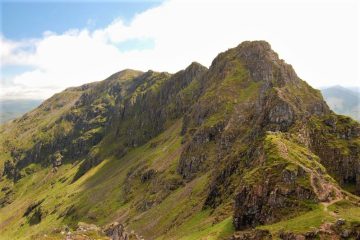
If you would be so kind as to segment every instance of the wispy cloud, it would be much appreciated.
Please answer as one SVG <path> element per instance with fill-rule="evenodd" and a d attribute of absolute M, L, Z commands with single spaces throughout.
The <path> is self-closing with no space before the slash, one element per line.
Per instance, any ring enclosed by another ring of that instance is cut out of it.
<path fill-rule="evenodd" d="M 11 78 L 13 86 L 2 86 L 1 98 L 45 98 L 67 87 L 104 79 L 109 75 L 124 68 L 132 68 L 142 70 L 149 69 L 174 72 L 185 67 L 193 60 L 209 66 L 216 54 L 245 40 L 263 39 L 269 41 L 281 57 L 292 63 L 300 76 L 316 86 L 339 84 L 348 85 L 359 85 L 358 32 L 359 25 L 357 17 L 359 7 L 355 1 L 264 1 L 236 1 L 224 3 L 225 1 L 189 2 L 175 0 L 165 2 L 161 5 L 138 14 L 128 25 L 119 18 L 105 28 L 92 31 L 85 29 L 72 30 L 59 34 L 48 32 L 40 39 L 15 42 L 1 37 L 1 65 L 32 66 L 32 69 L 15 75 Z"/>

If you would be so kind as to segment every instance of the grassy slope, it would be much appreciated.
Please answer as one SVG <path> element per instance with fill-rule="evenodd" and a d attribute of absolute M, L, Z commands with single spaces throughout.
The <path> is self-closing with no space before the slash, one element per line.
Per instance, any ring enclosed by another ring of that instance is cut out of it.
<path fill-rule="evenodd" d="M 360 222 L 360 208 L 356 206 L 351 202 L 347 200 L 342 200 L 331 205 L 326 208 L 321 204 L 312 210 L 289 220 L 281 221 L 274 224 L 261 226 L 257 228 L 262 229 L 266 229 L 275 235 L 282 231 L 298 233 L 304 233 L 315 229 L 320 227 L 326 223 L 334 223 L 337 219 L 342 218 L 346 220 L 347 225 L 358 225 Z"/>
<path fill-rule="evenodd" d="M 344 200 L 336 200 L 328 206 L 322 203 L 312 204 L 312 210 L 299 215 L 293 218 L 281 221 L 274 224 L 260 226 L 257 228 L 269 230 L 276 237 L 281 231 L 287 231 L 297 233 L 304 233 L 320 227 L 325 223 L 333 223 L 339 218 L 345 219 L 349 224 L 358 223 L 360 222 L 360 208 L 354 204 L 354 201 L 359 201 L 359 198 L 347 192 L 343 191 L 344 195 Z M 268 133 L 266 140 L 267 150 L 272 159 L 283 160 L 287 161 L 292 165 L 300 166 L 306 169 L 311 169 L 315 173 L 322 170 L 323 174 L 324 180 L 331 184 L 337 185 L 335 181 L 326 173 L 326 169 L 319 163 L 318 157 L 310 152 L 309 150 L 297 143 L 294 138 L 291 142 L 292 136 L 279 133 Z M 282 153 L 284 146 L 289 150 L 286 154 Z M 303 183 L 308 184 L 310 183 L 310 179 Z"/>
<path fill-rule="evenodd" d="M 0 172 L 2 172 L 3 162 L 5 160 L 11 159 L 9 149 L 15 148 L 18 149 L 28 149 L 32 147 L 36 141 L 36 139 L 40 139 L 47 140 L 60 132 L 64 133 L 68 132 L 71 126 L 57 124 L 56 128 L 53 128 L 56 120 L 71 108 L 81 95 L 82 91 L 78 89 L 70 89 L 57 94 L 44 102 L 41 106 L 28 113 L 24 114 L 22 117 L 11 122 L 6 123 L 0 126 Z"/>
<path fill-rule="evenodd" d="M 107 79 L 103 81 L 88 84 L 78 87 L 69 88 L 59 93 L 55 94 L 50 98 L 46 100 L 37 108 L 25 114 L 21 117 L 10 122 L 0 125 L 0 172 L 3 172 L 3 161 L 12 159 L 11 154 L 11 150 L 15 149 L 19 152 L 25 152 L 33 147 L 38 143 L 45 145 L 50 143 L 57 139 L 69 135 L 74 129 L 74 121 L 70 121 L 63 118 L 66 115 L 71 113 L 72 115 L 83 119 L 83 125 L 90 125 L 91 124 L 99 126 L 108 120 L 100 114 L 105 111 L 104 106 L 114 106 L 114 97 L 109 95 L 107 90 L 119 83 L 123 88 L 125 93 L 128 86 L 131 85 L 131 80 L 140 75 L 142 72 L 131 70 L 125 70 L 111 76 Z M 84 94 L 88 96 L 96 96 L 96 99 L 91 99 L 89 104 L 75 106 L 75 104 Z M 90 136 L 103 128 L 94 128 L 87 132 L 82 132 L 82 137 L 86 138 Z M 86 121 L 86 111 L 97 112 L 97 117 Z"/>
<path fill-rule="evenodd" d="M 42 238 L 45 234 L 56 238 L 59 234 L 51 234 L 51 230 L 67 225 L 74 227 L 80 221 L 95 223 L 101 225 L 113 220 L 120 218 L 133 220 L 130 228 L 140 232 L 146 236 L 157 236 L 164 235 L 166 230 L 173 224 L 177 222 L 186 222 L 167 234 L 161 239 L 177 238 L 181 236 L 185 239 L 197 239 L 201 236 L 211 235 L 215 237 L 219 235 L 227 235 L 233 231 L 230 218 L 213 226 L 208 211 L 203 211 L 198 203 L 202 201 L 207 179 L 207 174 L 179 188 L 168 196 L 163 202 L 144 213 L 139 212 L 135 207 L 124 201 L 123 183 L 130 169 L 142 165 L 150 167 L 156 167 L 159 174 L 170 175 L 175 174 L 176 165 L 180 154 L 181 138 L 179 134 L 181 127 L 181 121 L 179 120 L 165 132 L 144 146 L 134 149 L 121 159 L 112 158 L 107 159 L 87 173 L 75 183 L 70 184 L 72 178 L 79 167 L 69 164 L 61 166 L 58 172 L 54 173 L 48 168 L 42 169 L 34 164 L 28 167 L 36 171 L 36 172 L 21 179 L 19 183 L 15 185 L 14 194 L 15 202 L 0 209 L 1 222 L 0 231 L 0 239 L 26 239 L 33 235 L 37 239 Z M 22 217 L 29 204 L 45 199 L 41 206 L 45 216 L 40 224 L 30 226 L 28 217 Z M 145 193 L 147 186 L 133 186 L 137 188 L 136 196 L 140 198 Z M 59 217 L 65 213 L 72 205 L 75 213 L 65 218 Z M 5 181 L 0 182 L 0 189 L 12 183 Z M 156 148 L 150 146 L 155 142 L 159 143 Z M 151 223 L 156 225 L 146 228 Z M 167 214 L 171 208 L 171 214 Z M 131 201 L 136 202 L 138 198 Z"/>
<path fill-rule="evenodd" d="M 277 223 L 258 227 L 260 229 L 266 229 L 275 234 L 281 231 L 291 231 L 297 233 L 302 233 L 320 227 L 322 223 L 327 222 L 335 221 L 336 218 L 328 212 L 324 211 L 324 207 L 321 205 L 319 205 L 313 210 L 305 213 L 297 217 L 293 218 L 289 220 L 281 221 Z"/>
<path fill-rule="evenodd" d="M 74 226 L 80 221 L 102 225 L 116 219 L 130 220 L 129 229 L 133 229 L 147 237 L 155 237 L 159 239 L 223 239 L 233 233 L 232 217 L 229 216 L 220 221 L 215 221 L 215 216 L 208 210 L 202 210 L 202 204 L 204 200 L 209 174 L 203 175 L 180 187 L 169 195 L 159 204 L 144 212 L 137 210 L 134 204 L 145 195 L 148 186 L 138 182 L 136 188 L 136 197 L 129 202 L 124 201 L 123 183 L 129 171 L 140 166 L 145 166 L 156 169 L 159 174 L 171 176 L 175 174 L 175 168 L 179 157 L 181 145 L 181 138 L 179 134 L 182 121 L 178 120 L 165 132 L 144 146 L 134 149 L 121 159 L 112 158 L 107 159 L 87 173 L 75 183 L 70 184 L 72 178 L 76 171 L 78 166 L 62 165 L 57 173 L 52 173 L 50 169 L 42 169 L 35 165 L 28 166 L 37 173 L 24 177 L 15 187 L 14 196 L 15 200 L 12 204 L 0 209 L 1 222 L 0 231 L 0 239 L 25 239 L 32 235 L 37 239 L 56 239 L 62 236 L 58 234 L 52 234 L 51 230 L 67 225 Z M 274 224 L 260 227 L 276 233 L 283 229 L 298 232 L 303 232 L 319 226 L 325 221 L 334 221 L 333 208 L 338 208 L 338 217 L 342 217 L 350 221 L 360 221 L 360 210 L 345 200 L 345 204 L 340 202 L 328 207 L 327 212 L 320 204 L 312 210 L 294 218 Z M 31 203 L 45 199 L 41 206 L 45 215 L 41 223 L 37 225 L 30 226 L 28 222 L 29 217 L 22 217 L 26 209 Z M 269 135 L 267 141 L 276 144 L 281 140 L 281 136 L 275 135 Z M 60 217 L 71 205 L 75 209 L 73 214 L 65 218 Z M 2 180 L 0 188 L 12 183 Z M 153 143 L 157 143 L 157 148 L 152 147 Z M 305 150 L 297 147 L 300 152 Z"/>
<path fill-rule="evenodd" d="M 179 148 L 181 139 L 178 134 L 180 129 L 179 121 L 174 126 L 153 141 L 161 141 L 159 148 L 151 148 L 150 143 L 134 150 L 121 159 L 107 159 L 98 166 L 90 171 L 75 183 L 70 185 L 71 178 L 77 170 L 77 166 L 67 165 L 62 166 L 57 173 L 51 173 L 50 169 L 43 169 L 22 179 L 15 187 L 15 202 L 0 210 L 1 221 L 0 232 L 0 239 L 25 239 L 33 234 L 35 239 L 41 239 L 45 233 L 53 238 L 44 237 L 44 239 L 58 239 L 62 237 L 58 234 L 51 234 L 51 230 L 67 225 L 74 226 L 78 221 L 82 221 L 102 225 L 113 219 L 131 219 L 131 223 L 128 227 L 137 231 L 147 237 L 156 236 L 160 239 L 222 239 L 230 235 L 234 230 L 232 224 L 232 217 L 230 216 L 217 223 L 209 211 L 201 209 L 208 175 L 197 178 L 172 193 L 160 204 L 143 213 L 139 212 L 132 204 L 124 203 L 122 185 L 129 169 L 142 163 L 158 167 L 163 174 L 173 174 L 179 155 Z M 349 202 L 345 201 L 330 205 L 327 212 L 320 203 L 312 210 L 294 218 L 270 225 L 259 227 L 268 230 L 275 234 L 282 230 L 298 232 L 305 232 L 320 226 L 325 222 L 332 222 L 341 217 L 351 222 L 360 222 L 360 209 Z M 22 217 L 26 209 L 31 203 L 44 199 L 42 206 L 46 216 L 39 225 L 29 226 L 28 217 Z M 76 217 L 63 219 L 58 216 L 74 204 L 76 211 Z M 137 195 L 141 197 L 146 192 L 146 187 L 137 189 Z M 4 181 L 0 183 L 0 188 L 12 183 Z M 29 167 L 36 170 L 36 164 Z M 337 215 L 332 215 L 337 208 Z"/>

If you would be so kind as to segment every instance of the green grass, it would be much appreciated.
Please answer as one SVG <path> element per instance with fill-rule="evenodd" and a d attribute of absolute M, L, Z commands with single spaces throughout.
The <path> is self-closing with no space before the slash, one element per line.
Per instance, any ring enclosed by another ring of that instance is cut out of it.
<path fill-rule="evenodd" d="M 344 139 L 338 136 L 346 135 L 350 131 L 348 130 L 356 129 L 359 123 L 348 117 L 340 115 L 326 115 L 321 117 L 312 117 L 309 122 L 309 126 L 314 129 L 317 136 L 323 143 L 325 145 L 329 148 L 340 152 L 340 154 L 346 157 L 352 152 L 351 149 L 360 148 L 360 140 L 358 137 L 354 136 L 348 139 Z M 334 126 L 329 126 L 324 122 L 329 121 L 333 122 Z"/>
<path fill-rule="evenodd" d="M 331 222 L 336 219 L 327 212 L 325 212 L 322 205 L 318 205 L 314 210 L 310 211 L 299 216 L 291 219 L 278 222 L 278 223 L 267 225 L 257 227 L 256 228 L 269 230 L 273 235 L 278 235 L 276 234 L 283 230 L 288 231 L 296 233 L 303 233 L 316 228 L 320 227 L 323 223 L 327 222 Z"/>
<path fill-rule="evenodd" d="M 288 137 L 280 132 L 268 132 L 264 140 L 264 145 L 266 157 L 266 161 L 265 163 L 250 170 L 245 173 L 243 179 L 247 184 L 254 184 L 263 181 L 263 177 L 271 175 L 275 176 L 279 176 L 284 169 L 293 172 L 297 172 L 301 168 L 305 167 L 315 171 L 319 171 L 326 172 L 325 168 L 318 162 L 319 158 L 306 148 L 296 143 L 296 141 L 289 136 Z M 309 173 L 304 176 L 296 178 L 298 182 L 305 187 L 310 187 Z"/>
<path fill-rule="evenodd" d="M 334 223 L 337 219 L 341 218 L 346 219 L 347 225 L 351 226 L 352 223 L 358 224 L 360 221 L 360 208 L 347 200 L 343 200 L 331 205 L 326 210 L 322 204 L 320 204 L 311 211 L 304 213 L 297 217 L 287 220 L 281 221 L 277 223 L 256 227 L 259 229 L 264 229 L 269 230 L 275 237 L 282 231 L 298 233 L 303 233 L 319 228 L 322 224 L 327 223 Z"/>
<path fill-rule="evenodd" d="M 196 223 L 192 223 L 192 221 L 187 222 L 187 225 L 194 224 L 190 226 L 188 226 L 190 227 L 183 232 L 185 233 L 191 233 L 180 238 L 178 239 L 185 240 L 201 240 L 201 239 L 205 240 L 226 239 L 228 239 L 234 232 L 235 231 L 232 223 L 232 217 L 229 217 L 224 220 L 220 222 L 213 225 L 212 224 L 208 224 L 203 228 L 199 228 Z"/>
<path fill-rule="evenodd" d="M 120 159 L 114 158 L 107 158 L 97 166 L 91 169 L 74 183 L 70 184 L 73 177 L 77 171 L 78 165 L 67 164 L 60 166 L 57 173 L 52 173 L 50 168 L 41 168 L 33 164 L 28 167 L 33 173 L 24 177 L 14 186 L 15 200 L 12 204 L 0 209 L 1 222 L 0 239 L 25 239 L 29 236 L 42 236 L 46 234 L 56 240 L 57 235 L 51 235 L 52 230 L 66 225 L 75 228 L 79 221 L 96 224 L 101 226 L 121 217 L 126 222 L 131 219 L 129 228 L 140 232 L 145 236 L 159 236 L 166 235 L 169 228 L 176 229 L 172 224 L 181 225 L 191 219 L 195 219 L 191 224 L 201 230 L 203 235 L 210 234 L 224 234 L 221 224 L 211 227 L 207 218 L 213 218 L 207 215 L 202 215 L 207 225 L 200 221 L 199 226 L 195 225 L 197 214 L 202 214 L 200 202 L 204 201 L 207 184 L 209 180 L 206 174 L 185 185 L 180 185 L 178 189 L 170 193 L 162 187 L 158 188 L 156 186 L 165 186 L 168 181 L 181 181 L 180 177 L 176 179 L 177 174 L 175 170 L 180 155 L 181 141 L 180 133 L 181 127 L 181 121 L 176 121 L 169 129 L 143 146 L 133 149 Z M 139 175 L 129 182 L 136 194 L 131 196 L 130 201 L 125 201 L 126 197 L 124 190 L 124 185 L 127 180 L 129 171 L 141 172 L 144 167 L 148 169 L 155 169 L 159 178 L 165 183 L 157 185 L 146 183 L 141 183 Z M 22 216 L 29 204 L 45 199 L 41 206 L 45 213 L 42 221 L 38 224 L 30 226 L 27 218 Z M 153 199 L 161 201 L 148 211 L 143 212 L 136 208 L 145 199 Z M 74 210 L 72 214 L 64 218 L 59 216 L 72 206 Z M 173 231 L 174 238 L 180 238 L 184 233 Z M 0 182 L 0 188 L 10 183 L 6 181 Z M 184 230 L 189 230 L 186 234 L 192 233 L 188 226 L 184 226 Z M 143 226 L 152 226 L 149 229 Z M 156 147 L 151 146 L 156 143 Z"/>
<path fill-rule="evenodd" d="M 286 149 L 287 160 L 295 164 L 299 164 L 311 169 L 322 172 L 326 172 L 325 167 L 320 164 L 320 160 L 318 156 L 313 153 L 307 148 L 298 143 L 295 136 L 291 135 L 287 136 L 280 132 L 276 132 L 278 133 L 273 133 L 267 134 L 265 141 L 265 146 L 269 155 L 269 157 L 275 160 L 281 158 L 285 158 L 280 156 L 279 150 L 275 150 L 280 146 L 284 146 Z"/>
<path fill-rule="evenodd" d="M 255 99 L 258 95 L 259 90 L 261 83 L 252 81 L 249 77 L 249 73 L 240 61 L 235 56 L 228 64 L 232 66 L 222 81 L 216 81 L 209 87 L 205 93 L 200 99 L 200 103 L 203 107 L 208 108 L 211 113 L 207 118 L 204 124 L 205 127 L 209 127 L 213 126 L 222 121 L 226 120 L 233 112 L 236 105 L 240 103 L 245 103 L 251 99 Z"/>
<path fill-rule="evenodd" d="M 351 222 L 360 222 L 360 207 L 353 204 L 350 201 L 346 200 L 342 200 L 328 207 L 329 211 L 333 211 L 337 213 L 339 217 L 339 218 L 343 218 Z"/>

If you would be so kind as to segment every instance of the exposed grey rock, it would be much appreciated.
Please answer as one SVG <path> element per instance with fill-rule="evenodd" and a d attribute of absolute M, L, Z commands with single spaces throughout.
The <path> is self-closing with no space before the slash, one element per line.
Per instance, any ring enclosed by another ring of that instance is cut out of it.
<path fill-rule="evenodd" d="M 345 224 L 346 222 L 346 220 L 342 218 L 340 218 L 336 220 L 336 224 L 337 226 L 341 226 Z"/>
<path fill-rule="evenodd" d="M 263 176 L 265 181 L 258 184 L 254 183 L 251 185 L 244 184 L 241 186 L 235 199 L 234 225 L 236 229 L 240 230 L 255 226 L 279 221 L 286 213 L 281 212 L 284 209 L 294 209 L 302 207 L 298 205 L 298 200 L 308 200 L 317 201 L 316 195 L 313 189 L 311 189 L 293 184 L 300 175 L 292 174 L 285 174 L 291 176 L 289 180 L 288 176 L 284 177 L 284 172 L 280 175 L 273 174 L 270 176 Z M 292 202 L 292 198 L 298 199 Z"/>
<path fill-rule="evenodd" d="M 107 226 L 106 227 L 104 231 L 106 235 L 107 236 L 111 238 L 111 240 L 129 240 L 129 234 L 125 231 L 125 227 L 121 224 L 117 222 L 115 222 Z"/>
<path fill-rule="evenodd" d="M 153 169 L 150 169 L 148 170 L 142 174 L 141 178 L 141 182 L 143 183 L 148 181 L 154 177 L 156 173 L 157 172 Z"/>
<path fill-rule="evenodd" d="M 272 236 L 269 231 L 265 230 L 254 229 L 250 230 L 239 232 L 235 232 L 231 238 L 229 239 L 232 240 L 269 240 L 273 239 Z"/>

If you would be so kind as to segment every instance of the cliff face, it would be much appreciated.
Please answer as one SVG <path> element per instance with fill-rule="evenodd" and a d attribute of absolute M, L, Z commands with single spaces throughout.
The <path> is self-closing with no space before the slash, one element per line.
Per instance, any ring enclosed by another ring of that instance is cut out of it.
<path fill-rule="evenodd" d="M 166 73 L 158 73 L 151 71 L 146 73 L 130 70 L 125 70 L 111 76 L 102 82 L 85 85 L 77 88 L 70 88 L 46 101 L 37 109 L 30 114 L 35 116 L 35 121 L 39 120 L 39 124 L 46 123 L 39 129 L 43 134 L 39 136 L 35 134 L 24 141 L 30 142 L 30 147 L 26 148 L 22 146 L 16 147 L 7 138 L 5 143 L 11 147 L 4 147 L 4 151 L 9 153 L 10 159 L 6 161 L 3 174 L 17 181 L 20 177 L 20 170 L 32 163 L 40 163 L 45 166 L 54 164 L 54 153 L 60 153 L 63 160 L 72 162 L 85 157 L 90 158 L 83 162 L 76 177 L 77 178 L 92 167 L 100 162 L 101 158 L 94 147 L 106 136 L 109 141 L 120 141 L 122 146 L 116 150 L 120 155 L 125 153 L 129 147 L 139 146 L 164 130 L 165 121 L 178 118 L 181 113 L 186 111 L 189 99 L 182 99 L 181 90 L 202 74 L 206 68 L 194 62 L 188 68 L 173 75 Z M 21 126 L 30 124 L 34 119 L 25 115 L 9 126 L 17 123 Z M 50 116 L 46 119 L 47 112 L 52 115 L 51 111 L 54 106 L 64 112 L 60 116 Z M 68 94 L 75 95 L 73 100 L 64 106 Z M 20 130 L 16 129 L 8 133 L 4 127 L 5 138 Z M 32 130 L 25 127 L 23 135 Z M 46 116 L 36 117 L 40 115 Z"/>
<path fill-rule="evenodd" d="M 205 205 L 213 208 L 222 204 L 235 196 L 235 205 L 234 224 L 237 229 L 242 229 L 257 225 L 275 222 L 296 212 L 309 210 L 307 205 L 302 205 L 303 201 L 328 202 L 341 197 L 341 191 L 335 182 L 322 177 L 329 174 L 343 184 L 352 184 L 356 189 L 359 184 L 357 179 L 359 152 L 358 124 L 349 118 L 341 117 L 346 125 L 329 131 L 324 127 L 315 124 L 323 124 L 324 119 L 334 117 L 318 91 L 313 89 L 298 77 L 290 65 L 279 59 L 266 42 L 246 42 L 220 55 L 215 59 L 204 80 L 205 90 L 204 94 L 185 117 L 184 125 L 188 130 L 185 135 L 188 139 L 180 158 L 178 172 L 186 179 L 191 180 L 195 176 L 213 170 L 213 177 Z M 286 133 L 285 137 L 278 137 L 280 152 L 275 157 L 270 154 L 269 142 L 273 132 Z M 341 141 L 344 145 L 338 146 L 334 141 Z M 319 189 L 325 185 L 327 189 Z M 317 167 L 322 169 L 319 174 Z M 339 137 L 347 140 L 338 140 Z M 300 158 L 304 163 L 299 163 Z M 344 148 L 342 153 L 340 147 Z"/>
<path fill-rule="evenodd" d="M 42 174 L 55 183 L 50 186 L 38 186 L 39 195 L 35 197 L 44 210 L 40 224 L 45 229 L 52 216 L 58 216 L 54 224 L 64 223 L 75 224 L 79 221 L 88 221 L 101 224 L 117 221 L 129 225 L 148 238 L 162 237 L 166 239 L 176 239 L 191 234 L 214 234 L 220 238 L 222 233 L 228 236 L 235 230 L 242 230 L 289 220 L 324 208 L 325 213 L 315 219 L 327 221 L 341 214 L 342 207 L 337 214 L 327 210 L 328 206 L 345 201 L 348 209 L 356 206 L 358 199 L 354 194 L 360 193 L 360 125 L 352 119 L 332 113 L 319 92 L 299 78 L 291 66 L 280 59 L 266 41 L 242 42 L 239 46 L 218 55 L 208 70 L 196 62 L 175 74 L 126 70 L 117 73 L 103 81 L 65 90 L 46 101 L 37 109 L 12 122 L 1 127 L 2 136 L 0 161 L 3 165 L 2 184 L 7 187 L 0 196 L 2 209 L 1 213 L 17 225 L 25 217 L 5 215 L 12 206 L 27 206 L 24 202 L 29 195 L 20 195 L 20 189 L 30 179 L 35 179 Z M 48 187 L 58 198 L 47 195 Z M 213 231 L 227 227 L 225 233 Z M 266 232 L 255 232 L 263 236 L 271 236 Z M 108 209 L 104 209 L 102 202 L 108 202 Z M 15 236 L 8 228 L 4 233 Z M 318 222 L 311 227 L 321 227 Z M 252 234 L 244 231 L 244 237 Z"/>
<path fill-rule="evenodd" d="M 348 117 L 332 115 L 327 115 L 322 118 L 310 121 L 310 147 L 320 158 L 322 163 L 336 180 L 343 186 L 350 186 L 352 192 L 358 195 L 360 194 L 360 175 L 359 158 L 360 160 L 359 145 L 360 129 L 358 123 Z"/>

